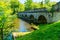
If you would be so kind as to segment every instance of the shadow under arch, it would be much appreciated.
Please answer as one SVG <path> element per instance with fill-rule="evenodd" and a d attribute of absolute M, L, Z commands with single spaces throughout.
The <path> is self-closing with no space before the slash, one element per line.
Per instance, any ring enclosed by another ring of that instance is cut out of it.
<path fill-rule="evenodd" d="M 22 13 L 22 18 L 24 16 Z"/>
<path fill-rule="evenodd" d="M 27 15 L 25 15 L 25 18 L 27 18 Z"/>
<path fill-rule="evenodd" d="M 34 16 L 32 15 L 30 15 L 29 19 L 34 20 Z"/>
<path fill-rule="evenodd" d="M 38 17 L 38 22 L 43 24 L 47 23 L 47 18 L 46 20 L 45 16 L 41 15 Z"/>
<path fill-rule="evenodd" d="M 34 17 L 35 16 L 31 15 L 29 17 L 29 22 L 30 24 L 34 22 Z"/>

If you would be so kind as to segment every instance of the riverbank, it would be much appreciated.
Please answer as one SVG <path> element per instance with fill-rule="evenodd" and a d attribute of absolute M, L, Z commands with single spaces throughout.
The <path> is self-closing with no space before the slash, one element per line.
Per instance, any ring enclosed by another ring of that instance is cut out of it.
<path fill-rule="evenodd" d="M 20 20 L 17 18 L 16 18 L 13 23 L 14 27 L 11 29 L 15 29 L 13 30 L 18 31 L 20 23 Z"/>
<path fill-rule="evenodd" d="M 13 29 L 17 29 L 11 33 L 12 33 L 15 40 L 15 36 L 19 37 L 19 36 L 28 34 L 34 31 L 34 29 L 31 29 L 34 28 L 37 29 L 37 27 L 31 24 L 28 23 L 25 21 L 20 19 L 15 19 L 14 25 L 16 26 Z M 33 27 L 31 28 L 31 27 Z M 22 33 L 22 34 L 21 34 Z"/>
<path fill-rule="evenodd" d="M 38 27 L 33 24 L 30 24 L 25 21 L 24 21 L 20 19 L 16 18 L 13 23 L 14 27 L 13 26 L 11 30 L 13 31 L 10 33 L 9 34 L 7 37 L 7 39 L 13 40 L 12 39 L 15 38 L 16 40 L 15 36 L 19 37 L 19 36 L 23 35 L 24 37 L 24 35 L 32 33 L 34 30 L 35 28 L 37 31 Z M 12 37 L 13 35 L 13 38 Z"/>
<path fill-rule="evenodd" d="M 14 32 L 18 31 L 19 25 L 19 19 L 17 18 L 13 20 L 13 24 L 12 24 L 10 29 L 8 28 L 9 29 L 5 29 L 7 30 L 5 34 L 4 32 L 4 40 L 12 40 L 13 39 L 12 36 L 12 32 L 16 31 Z"/>
<path fill-rule="evenodd" d="M 60 40 L 60 21 L 59 22 L 56 22 L 48 25 L 45 25 L 45 26 L 44 25 L 42 29 L 41 28 L 40 29 L 33 32 L 22 37 L 18 37 L 18 38 L 16 38 L 16 40 Z M 40 27 L 41 27 L 41 26 Z"/>

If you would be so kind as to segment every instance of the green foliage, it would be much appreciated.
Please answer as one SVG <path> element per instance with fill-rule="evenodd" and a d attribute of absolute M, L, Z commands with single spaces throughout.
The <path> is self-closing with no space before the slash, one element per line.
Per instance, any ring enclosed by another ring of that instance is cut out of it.
<path fill-rule="evenodd" d="M 45 2 L 46 4 L 50 2 L 50 0 L 45 0 Z"/>
<path fill-rule="evenodd" d="M 0 20 L 1 24 L 5 23 L 7 17 L 10 13 L 10 11 L 6 12 L 8 11 L 6 10 L 10 10 L 10 8 L 8 9 L 7 6 L 4 5 L 7 5 L 3 2 L 1 2 L 0 5 Z M 9 12 L 9 13 L 8 14 L 8 12 Z M 0 25 L 0 27 L 1 27 L 1 26 Z"/>
<path fill-rule="evenodd" d="M 49 12 L 51 10 L 52 6 L 56 4 L 56 2 L 50 2 L 44 5 L 47 9 Z"/>
<path fill-rule="evenodd" d="M 34 2 L 31 0 L 26 0 L 25 5 L 25 10 L 28 10 L 38 8 L 43 8 L 43 7 L 47 8 L 48 11 L 50 11 L 52 7 L 52 5 L 56 4 L 56 2 L 50 2 L 50 0 L 46 0 L 45 3 L 41 2 L 37 3 L 38 2 Z"/>
<path fill-rule="evenodd" d="M 19 9 L 18 10 L 19 12 L 24 11 L 25 11 L 25 7 L 24 4 L 19 4 Z"/>
<path fill-rule="evenodd" d="M 9 34 L 12 30 L 12 27 L 15 27 L 13 25 L 13 21 L 16 17 L 16 15 L 11 15 L 13 11 L 12 10 L 10 4 L 10 3 L 2 1 L 0 3 L 0 31 L 1 29 L 0 33 L 1 31 L 0 35 L 2 36 L 1 38 L 2 38 L 1 40 L 3 40 L 3 38 L 2 37 L 4 36 L 2 35 L 6 35 L 4 37 Z"/>
<path fill-rule="evenodd" d="M 19 5 L 19 1 L 17 0 L 11 0 L 10 5 L 11 3 L 11 7 L 13 11 L 13 15 L 14 14 L 17 12 L 18 12 Z"/>
<path fill-rule="evenodd" d="M 32 0 L 26 0 L 25 5 L 25 10 L 30 10 L 31 8 L 31 6 Z"/>
<path fill-rule="evenodd" d="M 35 2 L 32 2 L 31 5 L 31 9 L 40 8 L 40 4 Z"/>

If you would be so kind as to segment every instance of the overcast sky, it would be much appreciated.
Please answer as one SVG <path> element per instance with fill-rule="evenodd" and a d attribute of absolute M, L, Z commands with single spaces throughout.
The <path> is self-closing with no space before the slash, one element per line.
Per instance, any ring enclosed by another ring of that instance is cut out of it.
<path fill-rule="evenodd" d="M 41 2 L 43 0 L 32 0 L 35 2 Z M 18 0 L 22 3 L 23 3 L 27 0 Z M 51 2 L 54 1 L 59 2 L 60 0 L 50 0 Z"/>

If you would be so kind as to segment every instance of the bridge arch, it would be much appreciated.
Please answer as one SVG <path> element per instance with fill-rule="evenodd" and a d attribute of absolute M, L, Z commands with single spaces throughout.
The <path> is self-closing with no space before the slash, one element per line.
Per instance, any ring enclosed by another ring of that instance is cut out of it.
<path fill-rule="evenodd" d="M 22 18 L 24 16 L 22 13 Z"/>
<path fill-rule="evenodd" d="M 29 19 L 34 20 L 34 15 L 30 15 L 29 18 Z"/>
<path fill-rule="evenodd" d="M 45 16 L 41 15 L 38 17 L 38 22 L 43 24 L 48 22 L 47 21 L 47 20 Z"/>
<path fill-rule="evenodd" d="M 29 16 L 25 15 L 25 19 L 26 18 Z"/>

